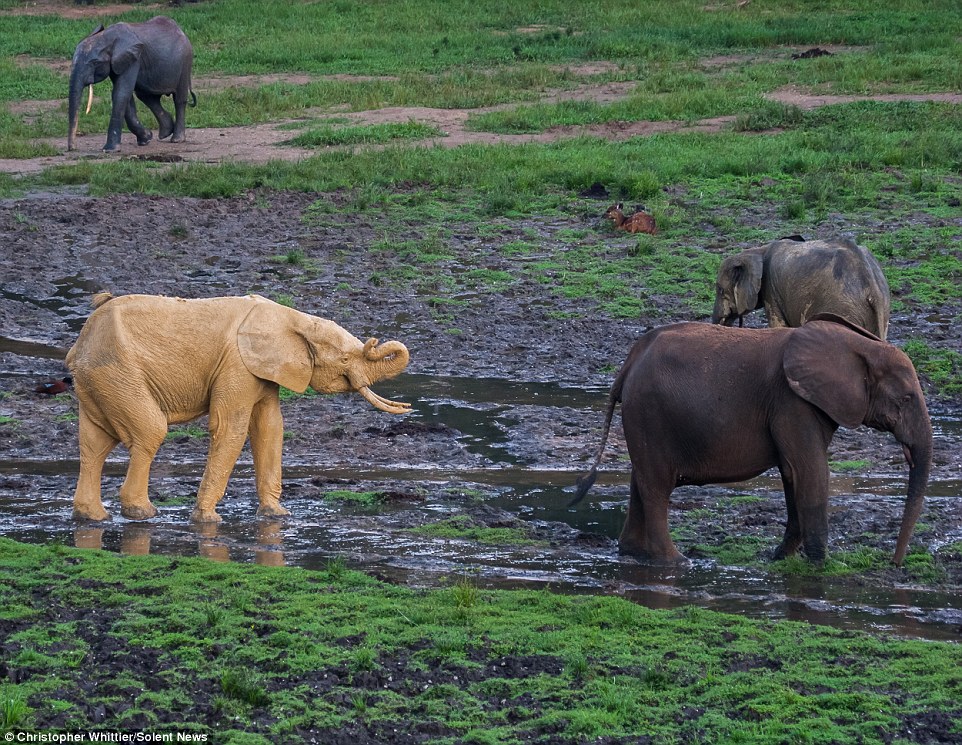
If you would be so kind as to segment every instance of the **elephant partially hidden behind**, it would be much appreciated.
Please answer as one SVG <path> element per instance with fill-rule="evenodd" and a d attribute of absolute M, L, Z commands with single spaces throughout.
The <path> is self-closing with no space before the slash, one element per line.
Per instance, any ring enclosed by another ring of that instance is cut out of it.
<path fill-rule="evenodd" d="M 770 327 L 798 327 L 820 313 L 831 313 L 867 330 L 882 339 L 886 339 L 890 313 L 890 296 L 888 284 L 878 262 L 868 250 L 847 238 L 827 240 L 801 241 L 781 239 L 759 248 L 746 250 L 723 261 L 718 272 L 712 322 L 731 326 L 737 320 L 741 325 L 744 314 L 764 307 Z"/>
<path fill-rule="evenodd" d="M 809 559 L 820 561 L 825 558 L 828 532 L 829 472 L 827 450 L 837 428 L 863 425 L 892 433 L 901 444 L 909 467 L 908 493 L 893 561 L 901 564 L 923 503 L 932 456 L 932 425 L 913 364 L 901 350 L 835 317 L 824 316 L 797 328 L 761 329 L 727 328 L 700 323 L 681 323 L 654 329 L 637 340 L 612 386 L 600 447 L 590 471 L 580 482 L 573 504 L 582 498 L 593 483 L 609 431 L 615 406 L 620 402 L 625 436 L 631 461 L 631 486 L 627 516 L 619 540 L 620 550 L 654 563 L 684 562 L 668 531 L 669 496 L 677 486 L 735 482 L 752 478 L 775 466 L 781 473 L 787 510 L 787 527 L 775 558 L 787 557 L 802 547 Z"/>
<path fill-rule="evenodd" d="M 291 309 L 255 295 L 192 300 L 146 295 L 112 296 L 105 292 L 94 297 L 95 308 L 66 357 L 79 401 L 80 472 L 74 500 L 75 519 L 105 520 L 109 517 L 101 501 L 101 473 L 106 456 L 122 441 L 131 453 L 127 476 L 120 490 L 121 515 L 133 519 L 148 519 L 158 512 L 148 498 L 149 468 L 171 424 L 187 422 L 209 412 L 210 443 L 208 459 L 191 519 L 196 522 L 219 522 L 215 508 L 225 491 L 229 476 L 249 435 L 261 515 L 275 516 L 289 514 L 280 504 L 283 425 L 279 400 L 279 385 L 301 393 L 309 386 L 320 393 L 358 392 L 375 407 L 390 413 L 406 413 L 411 405 L 387 400 L 372 392 L 368 386 L 403 372 L 410 358 L 407 348 L 399 342 L 360 341 L 336 323 Z"/>

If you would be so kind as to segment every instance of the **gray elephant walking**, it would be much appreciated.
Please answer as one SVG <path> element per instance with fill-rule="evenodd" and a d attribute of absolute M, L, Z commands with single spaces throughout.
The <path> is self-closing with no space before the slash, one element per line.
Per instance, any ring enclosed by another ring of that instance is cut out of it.
<path fill-rule="evenodd" d="M 102 25 L 77 45 L 72 62 L 68 107 L 68 150 L 74 149 L 83 89 L 90 86 L 87 110 L 89 111 L 93 85 L 110 77 L 112 84 L 112 109 L 104 152 L 119 149 L 123 122 L 136 136 L 138 145 L 146 145 L 154 136 L 138 119 L 134 94 L 151 110 L 158 122 L 160 139 L 170 138 L 170 142 L 183 142 L 186 138 L 185 112 L 189 95 L 197 104 L 191 88 L 193 52 L 190 42 L 177 23 L 168 17 L 158 16 L 144 23 L 117 23 L 105 29 Z M 160 103 L 163 95 L 173 95 L 175 115 L 173 119 Z"/>
<path fill-rule="evenodd" d="M 725 258 L 717 274 L 715 303 L 711 321 L 730 326 L 737 320 L 740 326 L 745 314 L 764 307 L 771 327 L 798 327 L 819 313 L 831 313 L 867 330 L 882 339 L 886 339 L 890 313 L 889 287 L 879 263 L 869 251 L 848 238 L 827 240 L 799 241 L 784 239 Z"/>

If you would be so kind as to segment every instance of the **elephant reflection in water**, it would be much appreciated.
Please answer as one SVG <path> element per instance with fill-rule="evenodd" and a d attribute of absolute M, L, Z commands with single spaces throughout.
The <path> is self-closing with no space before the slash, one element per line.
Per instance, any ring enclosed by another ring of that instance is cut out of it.
<path fill-rule="evenodd" d="M 122 529 L 119 550 L 121 554 L 133 556 L 149 555 L 151 547 L 151 527 L 133 524 L 125 524 Z M 104 544 L 105 528 L 97 526 L 80 526 L 74 530 L 74 544 L 76 548 L 99 550 L 104 550 Z"/>
<path fill-rule="evenodd" d="M 254 549 L 254 563 L 266 566 L 282 566 L 286 564 L 282 546 L 283 541 L 282 524 L 279 520 L 269 520 L 263 519 L 257 521 L 257 545 Z M 219 524 L 214 523 L 203 523 L 192 526 L 192 530 L 198 538 L 198 554 L 203 557 L 220 562 L 227 562 L 231 560 L 228 544 L 220 538 Z M 120 554 L 138 556 L 151 554 L 153 526 L 145 525 L 141 523 L 128 523 L 123 525 L 120 540 Z M 80 526 L 74 530 L 74 544 L 77 548 L 97 550 L 104 550 L 105 528 L 98 526 Z"/>

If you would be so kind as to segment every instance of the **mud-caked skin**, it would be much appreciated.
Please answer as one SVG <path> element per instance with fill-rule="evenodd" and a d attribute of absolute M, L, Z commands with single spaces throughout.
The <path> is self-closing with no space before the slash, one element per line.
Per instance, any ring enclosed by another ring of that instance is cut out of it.
<path fill-rule="evenodd" d="M 830 313 L 845 319 L 882 339 L 886 339 L 890 313 L 890 294 L 888 285 L 879 263 L 869 251 L 848 238 L 826 240 L 800 241 L 793 239 L 781 239 L 759 248 L 750 249 L 725 259 L 719 269 L 716 282 L 716 298 L 712 318 L 713 322 L 726 325 L 741 324 L 744 314 L 764 307 L 770 327 L 798 327 L 819 314 Z"/>
<path fill-rule="evenodd" d="M 923 503 L 932 455 L 932 430 L 927 407 L 912 363 L 901 350 L 838 319 L 812 321 L 800 328 L 741 329 L 698 323 L 681 323 L 652 330 L 637 340 L 612 387 L 601 446 L 589 473 L 581 481 L 573 505 L 581 499 L 593 483 L 609 431 L 614 408 L 620 401 L 625 435 L 632 466 L 628 512 L 619 540 L 620 550 L 653 563 L 676 563 L 685 561 L 668 534 L 668 499 L 676 486 L 744 481 L 776 466 L 781 473 L 787 509 L 787 528 L 774 557 L 787 557 L 802 548 L 809 559 L 823 561 L 827 548 L 829 475 L 827 449 L 838 426 L 856 427 L 862 424 L 892 433 L 902 445 L 909 467 L 908 493 L 893 561 L 901 564 Z"/>
<path fill-rule="evenodd" d="M 135 134 L 139 145 L 146 145 L 154 135 L 138 119 L 134 98 L 135 94 L 151 111 L 158 121 L 160 139 L 176 143 L 186 140 L 185 110 L 190 96 L 193 55 L 191 43 L 175 21 L 162 15 L 142 23 L 118 23 L 105 28 L 101 26 L 77 45 L 72 62 L 68 106 L 68 150 L 74 149 L 82 95 L 85 88 L 109 78 L 113 85 L 111 114 L 104 151 L 114 151 L 119 148 L 123 123 Z M 173 95 L 175 117 L 171 116 L 160 103 L 163 95 Z"/>
<path fill-rule="evenodd" d="M 192 300 L 146 295 L 112 296 L 104 292 L 94 298 L 95 309 L 66 357 L 79 401 L 80 472 L 74 499 L 74 518 L 99 521 L 109 517 L 101 501 L 101 473 L 106 456 L 122 441 L 131 453 L 127 476 L 120 490 L 121 515 L 136 520 L 149 519 L 158 513 L 148 497 L 149 468 L 171 424 L 183 423 L 209 413 L 210 447 L 192 518 L 194 522 L 219 522 L 216 506 L 225 492 L 228 478 L 246 440 L 249 436 L 261 516 L 287 515 L 280 503 L 283 424 L 279 400 L 279 385 L 300 393 L 310 387 L 321 393 L 359 392 L 374 407 L 390 413 L 406 413 L 411 406 L 379 397 L 368 386 L 401 373 L 409 361 L 408 349 L 399 342 L 360 341 L 334 322 L 299 312 L 255 295 Z"/>

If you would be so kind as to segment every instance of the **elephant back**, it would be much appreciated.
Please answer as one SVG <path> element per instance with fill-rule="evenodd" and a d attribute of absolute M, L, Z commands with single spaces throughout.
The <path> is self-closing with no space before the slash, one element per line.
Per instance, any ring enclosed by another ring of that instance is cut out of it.
<path fill-rule="evenodd" d="M 817 315 L 827 313 L 839 316 L 883 339 L 886 337 L 890 310 L 889 287 L 878 261 L 867 249 L 847 238 L 798 242 L 791 240 L 781 240 L 768 245 L 765 256 L 766 306 L 770 318 L 774 315 L 783 319 L 785 325 L 796 327 L 803 325 Z"/>

